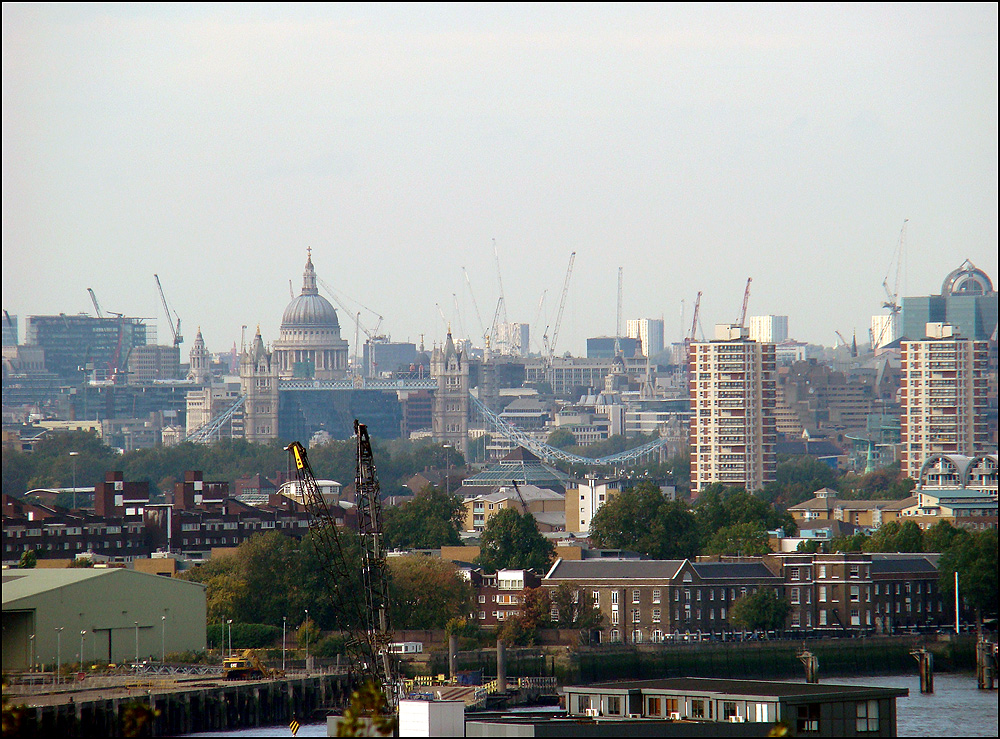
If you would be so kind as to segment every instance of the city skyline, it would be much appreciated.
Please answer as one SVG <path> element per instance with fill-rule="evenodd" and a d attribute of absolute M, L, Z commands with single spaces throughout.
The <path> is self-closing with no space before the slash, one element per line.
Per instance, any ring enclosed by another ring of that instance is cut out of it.
<path fill-rule="evenodd" d="M 997 6 L 866 6 L 530 7 L 279 7 L 45 6 L 4 4 L 3 307 L 16 315 L 93 312 L 86 290 L 92 286 L 106 310 L 157 318 L 160 343 L 169 339 L 152 274 L 160 274 L 170 306 L 183 320 L 185 357 L 200 324 L 211 351 L 224 351 L 259 324 L 267 342 L 275 341 L 290 282 L 298 295 L 307 246 L 323 282 L 385 316 L 379 330 L 398 340 L 441 342 L 447 322 L 474 341 L 481 334 L 463 268 L 467 270 L 483 322 L 490 323 L 498 295 L 494 238 L 503 276 L 509 320 L 530 323 L 532 350 L 554 320 L 571 251 L 577 254 L 557 350 L 583 354 L 586 337 L 615 334 L 618 266 L 624 267 L 623 318 L 663 318 L 666 342 L 680 340 L 700 289 L 704 329 L 738 318 L 746 277 L 753 277 L 749 315 L 787 315 L 792 338 L 832 346 L 836 330 L 865 342 L 872 315 L 879 314 L 904 218 L 909 220 L 900 295 L 936 294 L 945 275 L 967 259 L 997 278 Z M 353 319 L 338 307 L 343 335 L 355 349 Z"/>

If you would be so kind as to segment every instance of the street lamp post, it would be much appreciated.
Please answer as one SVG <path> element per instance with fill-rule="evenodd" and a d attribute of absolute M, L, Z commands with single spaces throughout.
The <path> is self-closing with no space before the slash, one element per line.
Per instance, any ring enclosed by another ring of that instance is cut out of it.
<path fill-rule="evenodd" d="M 57 637 L 57 655 L 56 674 L 55 678 L 57 685 L 61 679 L 59 674 L 61 663 L 61 633 L 64 629 L 64 627 L 56 627 Z"/>
<path fill-rule="evenodd" d="M 161 617 L 161 663 L 165 663 L 165 636 L 166 614 Z"/>
<path fill-rule="evenodd" d="M 286 645 L 286 632 L 287 616 L 283 616 L 282 635 L 282 671 L 284 674 L 286 665 L 285 663 Z"/>
<path fill-rule="evenodd" d="M 233 620 L 228 618 L 227 622 L 228 628 L 228 649 L 229 657 L 232 657 L 232 626 Z"/>
<path fill-rule="evenodd" d="M 30 661 L 29 666 L 31 671 L 34 671 L 35 667 L 35 634 L 31 634 L 29 638 L 30 656 Z"/>
<path fill-rule="evenodd" d="M 135 663 L 136 669 L 138 669 L 139 659 L 139 655 L 138 636 L 139 626 L 137 621 L 134 621 L 135 631 Z"/>
<path fill-rule="evenodd" d="M 308 670 L 309 662 L 309 613 L 308 609 L 305 609 L 305 620 L 304 624 L 305 636 L 305 653 L 306 657 L 305 662 L 306 669 Z"/>
<path fill-rule="evenodd" d="M 450 478 L 451 458 L 449 452 L 445 450 L 446 460 L 446 495 L 450 496 Z M 443 444 L 442 449 L 449 450 L 453 448 L 451 444 Z"/>
<path fill-rule="evenodd" d="M 72 464 L 73 486 L 73 508 L 77 509 L 77 499 L 76 495 L 77 491 L 76 466 L 76 458 L 80 454 L 75 451 L 70 451 L 69 455 L 71 458 Z"/>
<path fill-rule="evenodd" d="M 82 629 L 80 632 L 80 670 L 83 671 L 84 659 L 84 638 L 87 631 Z"/>

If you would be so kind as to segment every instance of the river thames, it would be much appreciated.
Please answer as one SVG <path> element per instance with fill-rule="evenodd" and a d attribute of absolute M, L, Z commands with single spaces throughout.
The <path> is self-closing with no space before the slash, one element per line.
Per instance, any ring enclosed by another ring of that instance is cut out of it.
<path fill-rule="evenodd" d="M 981 691 L 977 689 L 974 674 L 938 674 L 934 676 L 935 693 L 926 695 L 920 694 L 917 675 L 835 678 L 821 681 L 825 685 L 875 686 L 909 689 L 910 695 L 897 701 L 897 730 L 900 737 L 935 737 L 948 736 L 977 737 L 998 736 L 998 700 L 996 691 Z M 246 737 L 291 736 L 288 726 L 271 726 L 239 731 L 201 733 L 189 735 L 199 737 L 216 737 L 233 736 Z M 325 721 L 302 725 L 297 737 L 319 737 L 327 735 Z"/>

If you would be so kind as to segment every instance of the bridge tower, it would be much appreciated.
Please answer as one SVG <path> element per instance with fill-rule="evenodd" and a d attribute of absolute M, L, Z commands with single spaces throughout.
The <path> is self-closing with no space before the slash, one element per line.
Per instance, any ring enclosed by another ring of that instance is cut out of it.
<path fill-rule="evenodd" d="M 278 437 L 278 362 L 273 360 L 272 352 L 265 348 L 258 325 L 253 342 L 241 353 L 239 367 L 241 388 L 246 397 L 244 409 L 245 438 L 249 441 L 265 442 Z"/>
<path fill-rule="evenodd" d="M 443 347 L 435 347 L 431 359 L 431 374 L 438 383 L 435 393 L 432 420 L 433 424 L 433 437 L 435 441 L 450 444 L 468 459 L 469 367 L 461 352 L 456 350 L 450 329 Z"/>

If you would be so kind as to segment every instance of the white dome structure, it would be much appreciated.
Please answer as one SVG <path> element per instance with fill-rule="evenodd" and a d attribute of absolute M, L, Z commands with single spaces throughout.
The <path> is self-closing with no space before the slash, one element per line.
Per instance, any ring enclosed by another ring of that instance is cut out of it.
<path fill-rule="evenodd" d="M 341 338 L 337 312 L 331 303 L 318 293 L 316 273 L 311 258 L 311 250 L 308 250 L 301 293 L 290 302 L 284 311 L 278 340 L 273 345 L 280 377 L 325 380 L 346 378 L 348 358 L 348 342 Z"/>

